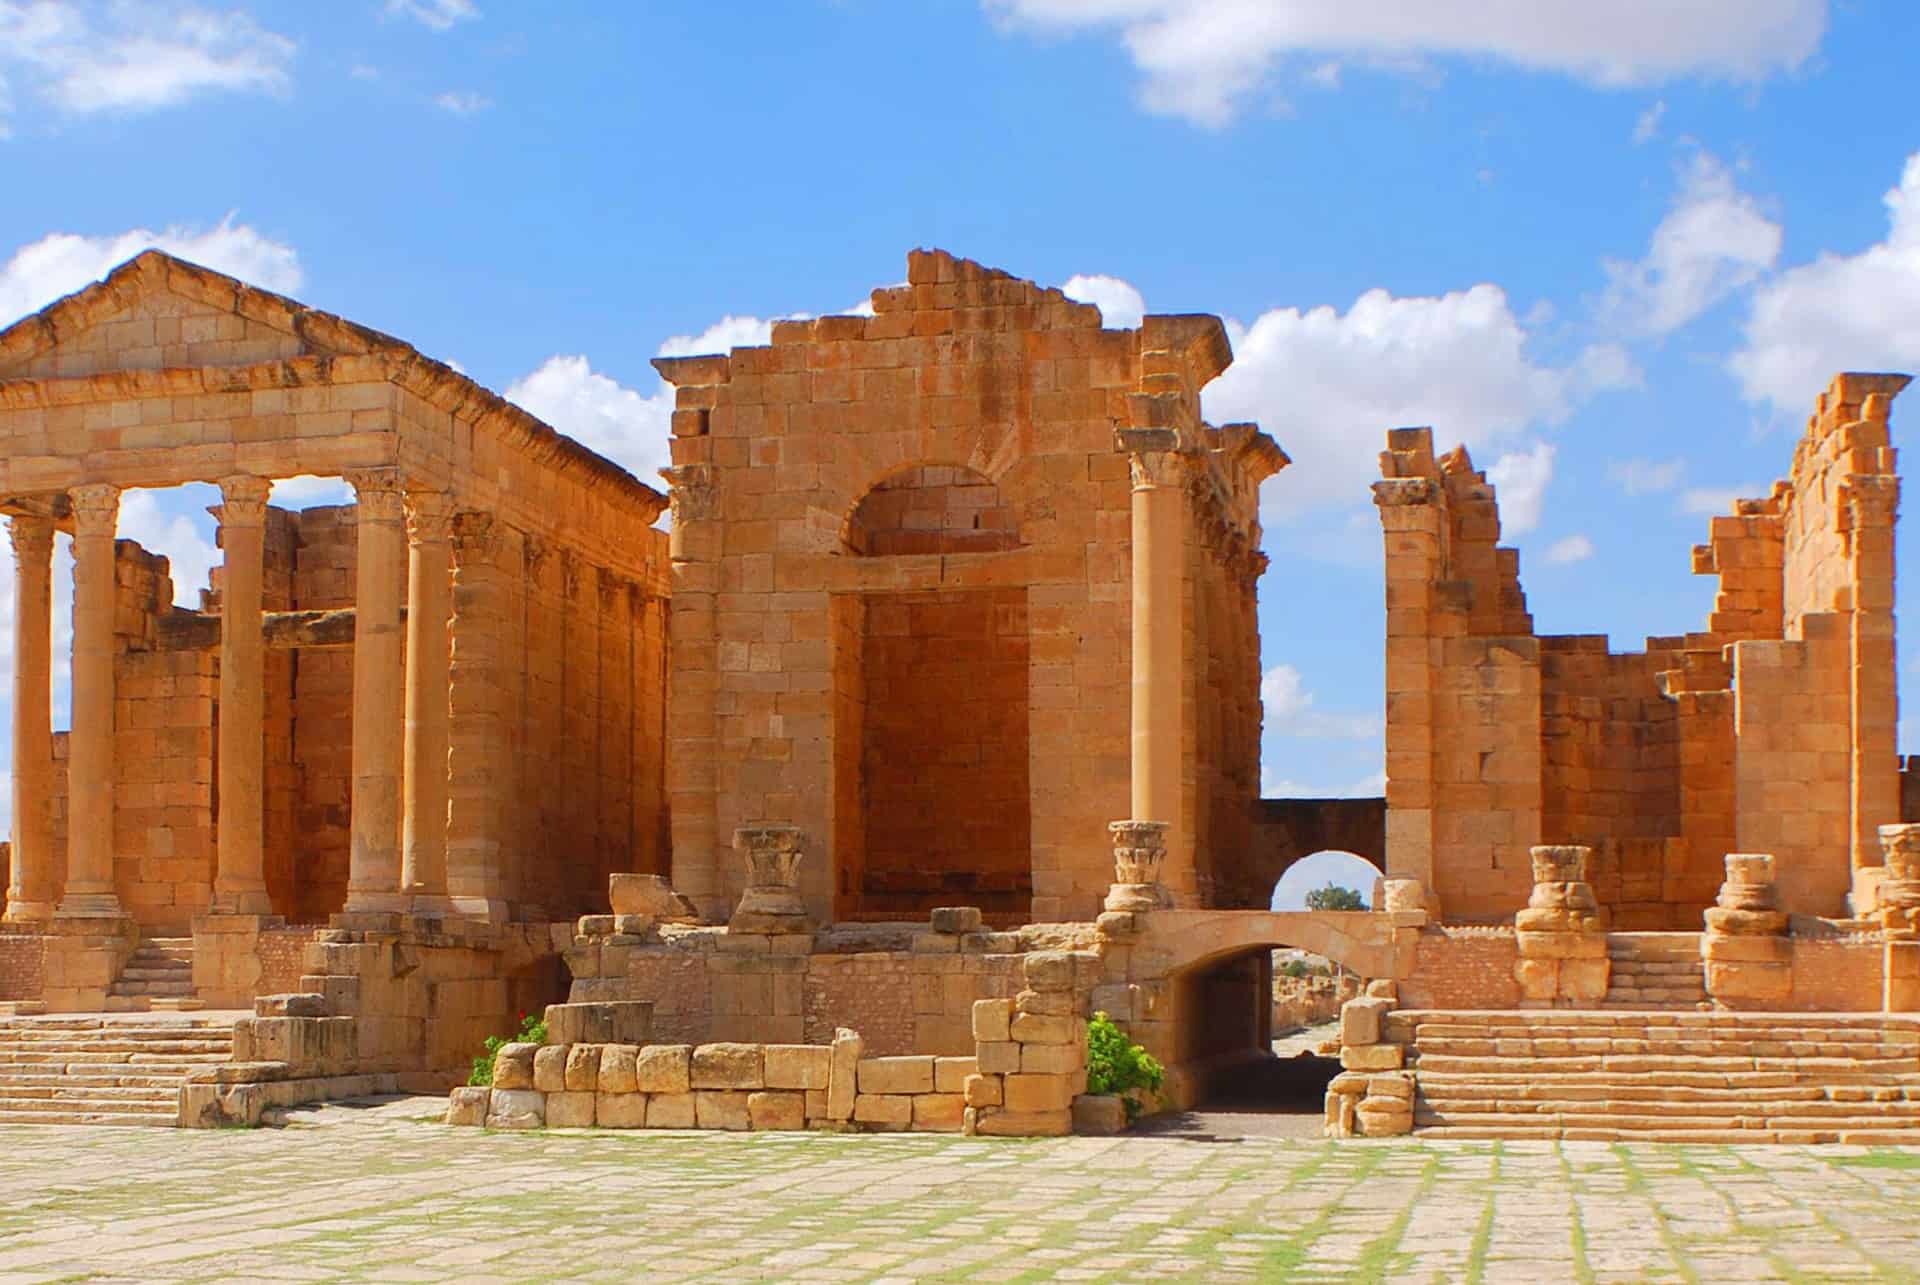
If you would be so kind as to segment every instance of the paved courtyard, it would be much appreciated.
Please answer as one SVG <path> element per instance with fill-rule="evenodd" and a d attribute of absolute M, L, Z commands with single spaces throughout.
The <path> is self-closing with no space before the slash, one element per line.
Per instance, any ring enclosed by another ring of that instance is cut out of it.
<path fill-rule="evenodd" d="M 490 1134 L 429 1124 L 430 1099 L 300 1112 L 288 1129 L 208 1132 L 60 1127 L 0 1129 L 0 1281 L 194 1279 L 424 1281 L 527 1280 L 886 1280 L 1689 1281 L 1915 1279 L 1920 1251 L 1920 1154 L 1850 1148 L 1760 1148 L 1403 1142 L 1339 1144 L 1268 1138 L 994 1141 L 914 1135 Z"/>

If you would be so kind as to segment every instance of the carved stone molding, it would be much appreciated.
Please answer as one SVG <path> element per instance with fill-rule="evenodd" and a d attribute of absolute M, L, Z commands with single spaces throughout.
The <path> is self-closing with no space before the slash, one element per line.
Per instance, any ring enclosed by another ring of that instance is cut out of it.
<path fill-rule="evenodd" d="M 361 521 L 403 521 L 404 505 L 402 485 L 398 471 L 390 468 L 347 471 L 343 478 L 354 488 Z"/>
<path fill-rule="evenodd" d="M 673 521 L 676 526 L 684 522 L 711 518 L 717 515 L 717 490 L 710 465 L 690 464 L 661 470 L 659 475 L 669 483 L 669 502 Z"/>
<path fill-rule="evenodd" d="M 217 517 L 223 526 L 262 525 L 272 485 L 271 479 L 248 475 L 238 475 L 221 479 L 219 483 L 223 502 L 209 510 Z"/>
<path fill-rule="evenodd" d="M 404 493 L 405 517 L 410 543 L 446 543 L 452 536 L 454 509 L 451 497 L 444 492 L 413 490 Z"/>
<path fill-rule="evenodd" d="M 462 564 L 471 564 L 490 560 L 498 546 L 498 533 L 493 515 L 477 510 L 463 510 L 452 515 L 452 539 L 457 561 Z"/>
<path fill-rule="evenodd" d="M 38 568 L 44 574 L 53 547 L 55 530 L 52 518 L 19 514 L 13 514 L 9 520 L 9 535 L 17 569 L 23 573 Z"/>

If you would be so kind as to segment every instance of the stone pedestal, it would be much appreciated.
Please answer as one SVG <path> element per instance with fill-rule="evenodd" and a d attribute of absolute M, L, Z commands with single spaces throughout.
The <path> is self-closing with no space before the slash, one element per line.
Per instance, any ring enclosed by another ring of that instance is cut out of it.
<path fill-rule="evenodd" d="M 1124 820 L 1110 823 L 1108 828 L 1114 845 L 1115 879 L 1105 899 L 1104 908 L 1109 911 L 1134 912 L 1170 908 L 1173 902 L 1161 880 L 1161 871 L 1166 855 L 1167 822 Z"/>
<path fill-rule="evenodd" d="M 813 929 L 798 888 L 798 872 L 803 857 L 804 833 L 798 827 L 783 825 L 764 825 L 738 828 L 734 833 L 734 847 L 744 855 L 748 873 L 747 887 L 729 922 L 729 932 L 776 935 L 809 933 Z"/>
<path fill-rule="evenodd" d="M 1920 1011 L 1920 824 L 1895 824 L 1878 827 L 1886 865 L 1878 892 L 1878 911 L 1885 939 L 1883 1009 L 1889 1012 Z"/>
<path fill-rule="evenodd" d="M 1515 916 L 1518 957 L 1514 968 L 1524 1006 L 1570 1006 L 1595 1005 L 1606 995 L 1611 971 L 1606 948 L 1607 918 L 1587 880 L 1591 849 L 1581 845 L 1536 846 L 1531 849 L 1534 886 L 1528 905 Z"/>
<path fill-rule="evenodd" d="M 1788 1000 L 1791 992 L 1791 943 L 1786 934 L 1789 917 L 1779 909 L 1774 880 L 1774 858 L 1771 854 L 1733 853 L 1725 856 L 1726 876 L 1714 905 L 1704 912 L 1706 930 L 1701 940 L 1707 994 L 1721 1007 L 1760 1009 L 1776 1007 Z"/>
<path fill-rule="evenodd" d="M 193 948 L 193 984 L 195 995 L 209 1007 L 221 1009 L 250 1007 L 258 993 L 263 970 L 259 949 L 259 939 L 263 930 L 284 925 L 279 917 L 215 912 L 194 917 L 192 922 Z"/>

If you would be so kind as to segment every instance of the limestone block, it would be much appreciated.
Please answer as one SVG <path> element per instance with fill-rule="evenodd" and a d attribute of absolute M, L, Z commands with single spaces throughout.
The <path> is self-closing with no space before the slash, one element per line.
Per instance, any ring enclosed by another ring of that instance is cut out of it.
<path fill-rule="evenodd" d="M 576 923 L 577 936 L 585 937 L 606 936 L 614 932 L 614 916 L 607 914 L 595 914 L 581 917 Z"/>
<path fill-rule="evenodd" d="M 930 927 L 934 933 L 958 935 L 981 930 L 983 923 L 982 912 L 976 906 L 934 908 L 930 915 Z"/>
<path fill-rule="evenodd" d="M 771 1091 L 763 1090 L 748 1094 L 748 1112 L 751 1128 L 755 1130 L 803 1130 L 806 1122 L 805 1093 L 798 1091 Z"/>
<path fill-rule="evenodd" d="M 493 1129 L 521 1130 L 544 1127 L 546 1095 L 532 1089 L 496 1089 L 490 1095 L 486 1126 Z"/>
<path fill-rule="evenodd" d="M 764 1087 L 764 1063 L 762 1046 L 757 1044 L 735 1043 L 713 1043 L 694 1047 L 691 1061 L 691 1081 L 695 1090 L 750 1090 Z"/>
<path fill-rule="evenodd" d="M 690 1092 L 646 1094 L 646 1127 L 650 1129 L 691 1129 L 696 1127 L 697 1115 L 695 1096 Z"/>
<path fill-rule="evenodd" d="M 1520 957 L 1534 959 L 1606 958 L 1606 938 L 1604 932 L 1571 929 L 1555 930 L 1522 930 L 1515 933 L 1517 950 Z"/>
<path fill-rule="evenodd" d="M 1366 986 L 1364 993 L 1367 997 L 1387 1000 L 1391 1003 L 1398 1003 L 1398 990 L 1397 983 L 1391 979 L 1382 978 L 1369 981 Z"/>
<path fill-rule="evenodd" d="M 1342 1067 L 1349 1070 L 1378 1071 L 1400 1069 L 1404 1064 L 1404 1047 L 1397 1045 L 1377 1044 L 1342 1049 L 1340 1059 Z"/>
<path fill-rule="evenodd" d="M 912 1097 L 911 1129 L 920 1132 L 941 1132 L 956 1133 L 961 1131 L 966 1103 L 960 1093 L 927 1093 Z"/>
<path fill-rule="evenodd" d="M 839 1028 L 831 1048 L 828 1093 L 827 1117 L 834 1121 L 852 1120 L 857 1092 L 858 1066 L 865 1043 L 858 1034 L 846 1028 Z"/>
<path fill-rule="evenodd" d="M 1011 1040 L 1010 1027 L 1013 1010 L 1013 1001 L 1005 999 L 983 999 L 975 1001 L 972 1007 L 972 1033 L 974 1040 L 982 1042 Z"/>
<path fill-rule="evenodd" d="M 1705 969 L 1705 986 L 1708 994 L 1716 1000 L 1774 1001 L 1788 999 L 1792 990 L 1792 972 L 1790 964 L 1757 962 L 1709 962 Z"/>
<path fill-rule="evenodd" d="M 855 1097 L 853 1119 L 859 1124 L 890 1126 L 903 1129 L 911 1125 L 913 1097 L 905 1094 L 873 1094 L 862 1092 Z"/>
<path fill-rule="evenodd" d="M 1704 933 L 1701 938 L 1701 956 L 1706 962 L 1790 964 L 1792 955 L 1792 939 L 1787 936 L 1727 936 L 1714 933 Z"/>
<path fill-rule="evenodd" d="M 461 1086 L 451 1090 L 446 1124 L 458 1126 L 483 1126 L 486 1121 L 491 1090 L 485 1087 Z"/>
<path fill-rule="evenodd" d="M 824 1090 L 806 1090 L 803 1094 L 806 1118 L 810 1122 L 824 1122 L 828 1120 L 828 1093 Z"/>
<path fill-rule="evenodd" d="M 932 1092 L 934 1088 L 934 1059 L 929 1056 L 896 1056 L 864 1059 L 858 1065 L 858 1089 L 861 1094 L 908 1094 Z"/>
<path fill-rule="evenodd" d="M 1361 997 L 1347 1001 L 1341 1008 L 1341 1041 L 1343 1045 L 1352 1046 L 1374 1044 L 1380 1041 L 1382 1016 L 1392 1007 L 1385 999 Z"/>
<path fill-rule="evenodd" d="M 1023 1043 L 1072 1044 L 1083 1034 L 1085 1024 L 1074 1018 L 1024 1013 L 1015 1014 L 1010 1026 L 1013 1041 Z"/>
<path fill-rule="evenodd" d="M 1599 958 L 1570 958 L 1561 960 L 1559 970 L 1559 993 L 1561 997 L 1578 1001 L 1598 1001 L 1604 999 L 1608 990 L 1611 964 L 1609 959 L 1603 956 Z"/>
<path fill-rule="evenodd" d="M 1104 1094 L 1096 1095 L 1083 1093 L 1075 1097 L 1071 1105 L 1073 1133 L 1082 1136 L 1110 1136 L 1119 1134 L 1128 1127 L 1123 1100 L 1119 1095 Z"/>
<path fill-rule="evenodd" d="M 1071 953 L 1062 951 L 1038 951 L 1028 953 L 1023 960 L 1023 975 L 1028 989 L 1039 991 L 1052 991 L 1071 990 L 1074 984 L 1074 960 Z"/>
<path fill-rule="evenodd" d="M 1072 1131 L 1072 1114 L 1069 1107 L 1056 1110 L 1036 1111 L 994 1110 L 980 1112 L 976 1120 L 976 1132 L 983 1136 L 1036 1137 L 1049 1136 L 1068 1136 Z"/>
<path fill-rule="evenodd" d="M 537 1090 L 548 1093 L 566 1091 L 565 1076 L 567 1061 L 571 1045 L 546 1045 L 539 1047 L 534 1056 L 534 1086 Z"/>
<path fill-rule="evenodd" d="M 977 1072 L 977 1059 L 973 1057 L 936 1057 L 934 1065 L 934 1090 L 941 1093 L 963 1093 L 965 1079 Z"/>
<path fill-rule="evenodd" d="M 331 1012 L 327 998 L 324 994 L 302 992 L 254 997 L 254 1012 L 257 1017 L 325 1017 Z"/>
<path fill-rule="evenodd" d="M 1005 1076 L 1003 1089 L 1006 1109 L 1013 1112 L 1047 1112 L 1068 1110 L 1075 1095 L 1084 1088 L 1084 1082 L 1076 1086 L 1068 1075 L 1018 1073 Z"/>
<path fill-rule="evenodd" d="M 1530 959 L 1522 958 L 1515 961 L 1514 974 L 1523 1000 L 1542 1001 L 1554 999 L 1558 991 L 1559 961 L 1548 959 Z"/>
<path fill-rule="evenodd" d="M 1082 1049 L 1076 1045 L 1027 1044 L 1018 1046 L 1021 1050 L 1020 1073 L 1060 1074 L 1067 1075 L 1085 1072 L 1085 1058 Z"/>
<path fill-rule="evenodd" d="M 831 1067 L 831 1048 L 823 1045 L 795 1045 L 769 1044 L 764 1047 L 764 1079 L 767 1088 L 779 1090 L 825 1090 L 829 1083 Z"/>
<path fill-rule="evenodd" d="M 595 1121 L 596 1094 L 590 1091 L 563 1091 L 547 1093 L 546 1098 L 546 1127 L 555 1128 L 570 1127 L 579 1128 L 592 1127 Z"/>
<path fill-rule="evenodd" d="M 594 1044 L 575 1044 L 569 1047 L 564 1069 L 565 1087 L 569 1092 L 592 1092 L 598 1088 L 599 1069 L 605 1046 Z"/>
<path fill-rule="evenodd" d="M 596 1085 L 597 1090 L 604 1094 L 627 1095 L 637 1091 L 636 1067 L 639 1050 L 637 1046 L 625 1044 L 602 1045 Z"/>
<path fill-rule="evenodd" d="M 548 1039 L 552 1044 L 593 1043 L 625 1043 L 639 1045 L 647 1043 L 651 1037 L 653 1002 L 649 1000 L 549 1005 L 545 1011 Z"/>
<path fill-rule="evenodd" d="M 1396 1098 L 1368 1096 L 1355 1106 L 1354 1113 L 1360 1135 L 1366 1137 L 1384 1137 L 1404 1135 L 1411 1132 L 1413 1119 L 1412 1105 L 1410 1101 Z"/>
<path fill-rule="evenodd" d="M 509 1043 L 501 1047 L 495 1055 L 493 1085 L 496 1089 L 524 1090 L 534 1088 L 534 1058 L 540 1046 L 528 1043 Z"/>
<path fill-rule="evenodd" d="M 1020 1071 L 1021 1045 L 1008 1040 L 999 1042 L 981 1043 L 976 1046 L 976 1068 L 982 1073 L 1007 1074 Z"/>
<path fill-rule="evenodd" d="M 635 1057 L 634 1086 L 636 1091 L 653 1094 L 680 1095 L 688 1093 L 692 1088 L 690 1070 L 692 1045 L 648 1045 L 638 1049 Z"/>
<path fill-rule="evenodd" d="M 1328 1086 L 1328 1092 L 1343 1094 L 1365 1094 L 1372 1077 L 1366 1073 L 1354 1071 L 1342 1071 L 1334 1076 Z"/>
<path fill-rule="evenodd" d="M 694 1095 L 696 1120 L 698 1128 L 734 1131 L 744 1131 L 751 1128 L 748 1100 L 751 1095 L 747 1091 L 714 1089 L 696 1089 Z"/>
<path fill-rule="evenodd" d="M 1017 994 L 1014 1001 L 1016 1014 L 1024 1013 L 1052 1016 L 1072 1016 L 1077 1008 L 1074 991 L 1060 991 L 1042 992 L 1030 990 L 1023 990 Z"/>
<path fill-rule="evenodd" d="M 975 1074 L 967 1076 L 962 1093 L 969 1107 L 995 1107 L 1003 1105 L 1003 1083 L 1001 1075 Z"/>
<path fill-rule="evenodd" d="M 1732 909 L 1716 905 L 1705 909 L 1704 918 L 1707 931 L 1715 935 L 1748 936 L 1781 935 L 1787 931 L 1789 918 L 1788 913 L 1777 910 Z"/>
<path fill-rule="evenodd" d="M 609 901 L 614 915 L 644 915 L 663 920 L 686 917 L 682 901 L 662 876 L 649 874 L 616 873 L 609 876 Z"/>

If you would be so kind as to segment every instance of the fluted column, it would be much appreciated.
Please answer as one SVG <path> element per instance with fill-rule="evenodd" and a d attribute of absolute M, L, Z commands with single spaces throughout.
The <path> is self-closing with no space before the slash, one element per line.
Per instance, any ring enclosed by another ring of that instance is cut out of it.
<path fill-rule="evenodd" d="M 236 476 L 221 480 L 222 502 L 217 511 L 223 555 L 221 589 L 220 720 L 217 773 L 219 790 L 217 860 L 211 908 L 218 913 L 266 915 L 272 910 L 264 879 L 264 661 L 262 609 L 265 511 L 272 481 L 255 476 Z"/>
<path fill-rule="evenodd" d="M 57 884 L 48 801 L 51 793 L 52 743 L 50 708 L 51 628 L 50 572 L 54 530 L 51 517 L 15 515 L 10 520 L 10 535 L 16 564 L 14 604 L 14 659 L 12 719 L 12 822 L 11 867 L 4 919 L 9 922 L 37 921 L 51 917 Z"/>
<path fill-rule="evenodd" d="M 117 917 L 123 913 L 113 883 L 115 694 L 114 687 L 115 541 L 120 490 L 108 484 L 80 486 L 72 491 L 74 578 L 71 726 L 69 742 L 68 853 L 65 889 L 57 913 L 62 917 Z"/>
<path fill-rule="evenodd" d="M 400 822 L 401 737 L 396 722 L 400 715 L 403 662 L 400 620 L 406 560 L 402 497 L 398 473 L 390 468 L 347 473 L 357 498 L 356 613 L 353 677 L 350 867 L 346 908 L 349 913 L 392 913 L 407 909 L 408 899 L 401 891 Z"/>
<path fill-rule="evenodd" d="M 443 492 L 413 491 L 406 495 L 409 576 L 406 644 L 402 846 L 402 889 L 411 899 L 410 909 L 417 914 L 443 914 L 448 911 L 447 862 L 450 644 L 448 623 L 451 612 L 450 554 L 451 502 Z"/>

